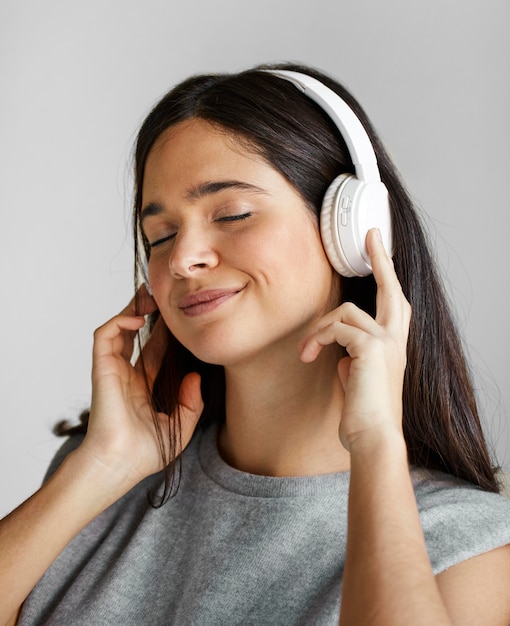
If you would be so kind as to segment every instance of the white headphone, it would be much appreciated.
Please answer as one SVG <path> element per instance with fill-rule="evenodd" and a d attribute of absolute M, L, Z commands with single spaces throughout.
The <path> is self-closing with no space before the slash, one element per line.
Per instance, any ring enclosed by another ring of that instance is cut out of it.
<path fill-rule="evenodd" d="M 386 251 L 391 255 L 392 251 L 392 237 L 391 218 L 387 188 L 381 181 L 375 153 L 369 137 L 357 116 L 341 97 L 318 80 L 302 73 L 288 70 L 266 70 L 271 74 L 289 81 L 302 92 L 314 101 L 326 112 L 337 127 L 345 141 L 355 168 L 355 174 L 340 174 L 330 185 L 323 200 L 320 217 L 320 227 L 322 240 L 328 259 L 337 272 L 346 277 L 371 275 L 372 269 L 365 244 L 367 231 L 375 227 L 380 229 Z"/>

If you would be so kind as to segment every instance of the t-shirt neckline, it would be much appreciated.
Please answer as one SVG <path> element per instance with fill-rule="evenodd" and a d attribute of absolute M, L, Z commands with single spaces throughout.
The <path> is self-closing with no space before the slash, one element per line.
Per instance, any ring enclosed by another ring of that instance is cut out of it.
<path fill-rule="evenodd" d="M 344 492 L 348 486 L 350 473 L 348 471 L 321 475 L 280 477 L 257 475 L 241 471 L 227 464 L 220 455 L 217 442 L 219 429 L 218 425 L 211 425 L 199 433 L 197 444 L 197 454 L 202 471 L 213 481 L 228 491 L 246 496 L 271 498 L 319 495 L 332 492 L 339 493 Z"/>

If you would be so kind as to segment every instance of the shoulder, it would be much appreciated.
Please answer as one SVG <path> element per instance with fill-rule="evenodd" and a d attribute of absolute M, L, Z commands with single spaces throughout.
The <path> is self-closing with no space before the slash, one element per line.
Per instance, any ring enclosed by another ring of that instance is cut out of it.
<path fill-rule="evenodd" d="M 510 501 L 499 494 L 488 492 L 466 482 L 444 473 L 415 468 L 411 472 L 422 525 L 433 570 L 436 574 L 467 559 L 489 552 L 510 543 Z"/>

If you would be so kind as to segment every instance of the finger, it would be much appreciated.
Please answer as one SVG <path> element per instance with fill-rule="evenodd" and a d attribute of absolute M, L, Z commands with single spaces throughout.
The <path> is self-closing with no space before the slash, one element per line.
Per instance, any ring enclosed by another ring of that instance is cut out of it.
<path fill-rule="evenodd" d="M 330 345 L 335 343 L 349 350 L 349 345 L 362 335 L 367 335 L 364 331 L 352 325 L 341 322 L 343 321 L 336 320 L 325 327 L 320 329 L 307 339 L 305 343 L 302 345 L 300 357 L 303 362 L 311 362 L 315 360 L 325 345 Z"/>
<path fill-rule="evenodd" d="M 191 372 L 185 376 L 181 384 L 179 395 L 179 405 L 183 408 L 182 415 L 183 420 L 182 427 L 182 442 L 184 448 L 190 439 L 195 429 L 203 410 L 204 405 L 202 397 L 200 384 L 201 380 L 199 374 L 195 372 Z"/>
<path fill-rule="evenodd" d="M 202 412 L 204 404 L 203 403 L 201 391 L 201 376 L 196 372 L 189 372 L 183 379 L 179 392 L 179 404 L 189 411 L 200 414 Z"/>
<path fill-rule="evenodd" d="M 122 355 L 126 360 L 130 360 L 133 353 L 134 343 L 134 337 L 136 333 L 145 323 L 144 316 L 158 309 L 154 300 L 148 293 L 145 285 L 142 285 L 135 295 L 124 309 L 116 316 L 107 322 L 97 330 L 94 336 L 94 354 L 99 357 L 103 350 L 111 354 L 113 353 Z"/>
<path fill-rule="evenodd" d="M 366 243 L 372 266 L 374 277 L 379 288 L 395 288 L 401 286 L 395 272 L 393 262 L 385 249 L 379 229 L 372 229 L 368 231 Z"/>
<path fill-rule="evenodd" d="M 359 326 L 368 331 L 373 325 L 373 318 L 367 313 L 352 302 L 344 302 L 343 304 L 329 312 L 316 322 L 309 334 L 310 335 L 336 321 L 341 321 Z"/>
<path fill-rule="evenodd" d="M 352 357 L 346 356 L 340 360 L 337 367 L 340 381 L 342 386 L 343 390 L 346 391 L 349 377 L 351 364 L 352 362 Z"/>
<path fill-rule="evenodd" d="M 300 348 L 302 360 L 308 362 L 315 359 L 322 348 L 332 336 L 330 327 L 338 323 L 342 323 L 355 329 L 368 333 L 374 333 L 378 331 L 377 325 L 374 319 L 367 313 L 351 302 L 347 302 L 330 312 L 320 319 L 309 334 L 305 338 L 301 343 Z M 305 356 L 303 360 L 303 352 Z"/>
<path fill-rule="evenodd" d="M 370 257 L 375 281 L 377 285 L 376 308 L 376 321 L 383 326 L 401 328 L 409 321 L 409 305 L 403 293 L 391 259 L 385 251 L 379 229 L 371 229 L 367 236 L 367 247 Z"/>
<path fill-rule="evenodd" d="M 144 317 L 140 317 L 117 315 L 94 332 L 93 359 L 95 365 L 101 362 L 105 362 L 105 358 L 113 356 L 122 358 L 129 360 L 133 345 L 133 338 L 137 331 L 144 325 L 145 321 Z"/>

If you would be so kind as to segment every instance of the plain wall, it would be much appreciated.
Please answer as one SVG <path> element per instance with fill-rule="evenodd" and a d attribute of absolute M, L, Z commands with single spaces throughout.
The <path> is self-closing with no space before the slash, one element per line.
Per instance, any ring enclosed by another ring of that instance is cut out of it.
<path fill-rule="evenodd" d="M 257 63 L 284 60 L 302 61 L 322 68 L 346 84 L 363 104 L 396 160 L 411 191 L 426 216 L 472 360 L 487 435 L 502 464 L 510 463 L 509 390 L 509 245 L 510 127 L 509 40 L 510 4 L 507 0 L 356 1 L 230 0 L 176 2 L 169 0 L 90 0 L 86 2 L 4 0 L 0 5 L 0 63 L 2 94 L 0 101 L 1 252 L 0 369 L 0 515 L 9 511 L 37 488 L 59 441 L 50 432 L 56 420 L 74 417 L 89 404 L 92 331 L 124 306 L 132 295 L 132 260 L 130 230 L 131 181 L 129 163 L 132 140 L 145 113 L 170 86 L 193 72 L 240 70 Z"/>

